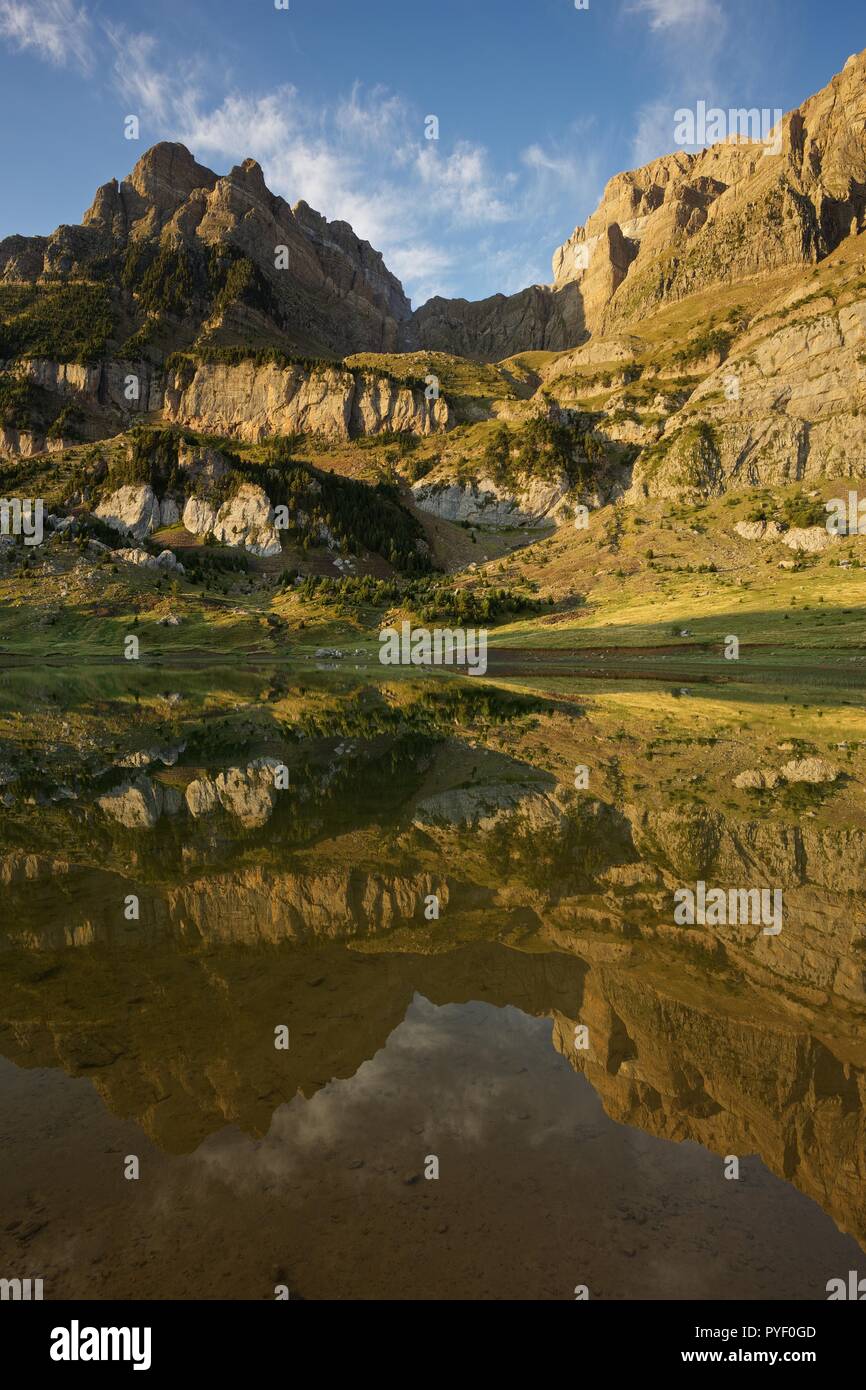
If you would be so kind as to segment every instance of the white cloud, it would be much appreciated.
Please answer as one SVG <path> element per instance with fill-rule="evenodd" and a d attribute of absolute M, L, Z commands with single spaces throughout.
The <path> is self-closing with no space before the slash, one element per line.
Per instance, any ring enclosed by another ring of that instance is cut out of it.
<path fill-rule="evenodd" d="M 643 106 L 638 113 L 638 126 L 632 144 L 634 167 L 640 167 L 663 155 L 676 151 L 674 135 L 674 107 L 670 102 L 658 101 Z"/>
<path fill-rule="evenodd" d="M 199 150 L 216 152 L 228 158 L 239 159 L 250 156 L 260 159 L 278 153 L 288 137 L 297 131 L 297 93 L 294 87 L 286 85 L 262 97 L 250 98 L 236 94 L 228 95 L 219 106 L 206 111 L 199 108 L 197 101 L 185 103 L 175 99 L 175 124 L 182 123 L 177 130 L 178 138 Z"/>
<path fill-rule="evenodd" d="M 74 66 L 85 72 L 90 71 L 92 64 L 92 48 L 89 19 L 84 8 L 76 6 L 72 0 L 0 0 L 0 38 L 4 39 L 19 51 L 32 51 L 39 58 L 59 67 Z"/>
<path fill-rule="evenodd" d="M 657 31 L 674 29 L 686 26 L 692 28 L 698 26 L 715 25 L 723 21 L 717 0 L 636 0 L 632 7 L 635 11 L 648 13 L 650 28 Z"/>
<path fill-rule="evenodd" d="M 403 99 L 378 85 L 365 95 L 362 84 L 356 81 L 349 97 L 336 105 L 334 116 L 334 126 L 340 137 L 355 144 L 381 148 L 387 146 L 397 153 L 407 138 L 411 121 L 411 116 Z"/>
<path fill-rule="evenodd" d="M 200 99 L 199 80 L 203 75 L 201 64 L 189 59 L 170 69 L 160 62 L 158 42 L 152 35 L 129 31 L 124 26 L 107 23 L 103 26 L 114 55 L 112 78 L 114 87 L 129 107 L 130 114 L 135 114 L 155 128 L 164 127 L 178 120 L 184 112 L 194 111 Z"/>
<path fill-rule="evenodd" d="M 496 179 L 489 168 L 487 152 L 482 147 L 460 141 L 448 155 L 439 153 L 438 142 L 430 141 L 420 148 L 415 160 L 415 169 L 420 178 L 428 206 L 458 224 L 469 225 L 507 221 L 516 216 L 516 209 L 504 201 L 496 191 L 496 185 L 514 185 L 514 175 Z"/>
<path fill-rule="evenodd" d="M 650 30 L 658 36 L 666 71 L 660 94 L 642 105 L 636 112 L 637 125 L 632 144 L 634 165 L 640 166 L 676 150 L 674 113 L 677 109 L 692 106 L 698 98 L 712 104 L 714 95 L 728 86 L 733 75 L 742 65 L 741 50 L 730 43 L 731 35 L 726 14 L 718 0 L 630 0 L 629 11 L 647 16 Z"/>
<path fill-rule="evenodd" d="M 389 254 L 388 267 L 411 291 L 414 302 L 420 304 L 435 296 L 450 297 L 454 294 L 453 270 L 455 266 L 455 255 L 444 248 L 425 242 L 414 244 L 408 242 L 398 246 Z"/>
<path fill-rule="evenodd" d="M 596 206 L 604 184 L 601 143 L 591 128 L 592 122 L 576 123 L 564 139 L 546 147 L 536 143 L 529 146 L 522 152 L 521 161 L 531 177 L 524 193 L 523 217 L 527 219 L 549 207 L 556 207 L 567 197 L 574 207 L 574 215 L 588 215 Z"/>

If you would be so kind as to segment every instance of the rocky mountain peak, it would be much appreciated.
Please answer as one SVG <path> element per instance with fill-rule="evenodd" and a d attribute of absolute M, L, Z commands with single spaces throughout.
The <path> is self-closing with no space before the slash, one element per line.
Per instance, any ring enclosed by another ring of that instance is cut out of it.
<path fill-rule="evenodd" d="M 866 206 L 866 51 L 851 57 L 825 88 L 783 117 L 778 132 L 761 131 L 761 139 L 745 138 L 739 133 L 695 153 L 677 152 L 609 180 L 596 212 L 553 254 L 555 288 L 575 283 L 583 296 L 587 328 L 592 332 L 636 320 L 659 303 L 673 301 L 713 284 L 730 284 L 761 271 L 816 262 L 834 249 L 844 237 L 863 229 Z"/>
<path fill-rule="evenodd" d="M 213 188 L 218 178 L 213 171 L 198 163 L 186 147 L 179 143 L 161 142 L 147 150 L 135 165 L 128 182 L 144 198 L 157 207 L 176 209 L 197 188 Z"/>
<path fill-rule="evenodd" d="M 181 144 L 163 142 L 152 147 L 140 157 L 128 179 L 119 182 L 115 178 L 100 187 L 91 206 L 84 215 L 83 226 L 96 228 L 116 238 L 122 238 L 135 231 L 136 235 L 156 234 L 178 211 L 197 189 L 212 190 L 218 179 L 212 171 L 197 163 L 191 153 Z"/>

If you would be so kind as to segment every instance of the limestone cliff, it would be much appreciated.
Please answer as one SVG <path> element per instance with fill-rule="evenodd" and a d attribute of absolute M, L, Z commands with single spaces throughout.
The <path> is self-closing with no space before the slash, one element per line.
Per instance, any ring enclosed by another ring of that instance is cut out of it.
<path fill-rule="evenodd" d="M 169 373 L 165 388 L 163 413 L 165 420 L 209 433 L 255 441 L 277 434 L 316 433 L 337 438 L 388 431 L 427 434 L 449 427 L 453 419 L 446 399 L 428 400 L 423 389 L 404 386 L 392 379 L 338 367 L 314 369 L 261 365 L 252 360 L 235 366 L 197 363 L 191 378 L 178 371 Z"/>

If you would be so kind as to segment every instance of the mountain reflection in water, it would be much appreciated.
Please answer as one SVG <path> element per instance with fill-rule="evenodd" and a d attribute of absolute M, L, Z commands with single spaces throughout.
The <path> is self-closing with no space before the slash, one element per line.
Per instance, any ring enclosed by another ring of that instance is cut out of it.
<path fill-rule="evenodd" d="M 829 707 L 813 720 L 773 703 L 676 702 L 660 693 L 506 692 L 472 682 L 361 684 L 320 676 L 293 683 L 282 676 L 263 688 L 173 692 L 43 684 L 0 708 L 4 808 L 0 868 L 7 910 L 0 938 L 2 1141 L 6 1155 L 0 1264 L 43 1276 L 48 1297 L 267 1297 L 283 1282 L 295 1298 L 572 1298 L 579 1283 L 601 1298 L 822 1298 L 828 1280 L 862 1264 L 866 1238 L 863 1101 L 866 1055 L 862 896 L 866 871 L 866 810 L 854 711 Z M 674 926 L 673 891 L 696 882 L 782 889 L 785 929 L 774 939 L 755 926 Z M 833 760 L 831 781 L 737 788 L 740 773 L 798 759 Z M 125 1155 L 141 1158 L 139 1181 L 123 1180 Z M 740 1158 L 740 1180 L 725 1178 L 727 1156 Z M 575 788 L 575 766 L 589 768 L 589 787 Z M 279 1026 L 289 1028 L 289 1050 L 274 1047 Z M 439 1180 L 423 1176 L 435 1154 Z"/>

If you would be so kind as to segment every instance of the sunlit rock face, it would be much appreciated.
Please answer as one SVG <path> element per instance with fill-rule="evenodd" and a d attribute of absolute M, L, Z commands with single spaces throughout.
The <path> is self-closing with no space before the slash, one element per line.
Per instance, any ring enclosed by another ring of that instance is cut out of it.
<path fill-rule="evenodd" d="M 453 422 L 451 409 L 443 395 L 429 400 L 424 389 L 402 386 L 397 381 L 337 366 L 314 368 L 260 364 L 253 360 L 235 365 L 199 363 L 190 377 L 179 371 L 169 374 L 165 388 L 163 414 L 166 420 L 189 428 L 253 442 L 275 435 L 317 433 L 332 439 L 348 439 L 350 435 L 408 431 L 426 436 L 449 428 Z"/>
<path fill-rule="evenodd" d="M 239 546 L 261 557 L 279 554 L 282 548 L 279 537 L 274 525 L 274 510 L 264 490 L 256 485 L 242 484 L 233 498 L 221 507 L 217 515 L 212 529 L 216 540 L 228 545 Z"/>
<path fill-rule="evenodd" d="M 152 829 L 157 823 L 165 808 L 165 793 L 163 787 L 153 783 L 143 776 L 132 783 L 125 783 L 100 798 L 98 804 L 105 814 L 127 829 Z"/>
<path fill-rule="evenodd" d="M 447 521 L 489 526 L 531 526 L 546 522 L 553 523 L 570 488 L 569 480 L 564 476 L 554 483 L 527 479 L 521 488 L 507 488 L 484 476 L 474 483 L 452 483 L 445 480 L 413 484 L 413 497 L 419 509 Z"/>
<path fill-rule="evenodd" d="M 97 506 L 94 513 L 114 529 L 130 535 L 138 540 L 142 540 L 160 526 L 160 507 L 150 485 L 129 485 L 118 489 Z"/>
<path fill-rule="evenodd" d="M 505 784 L 481 786 L 444 792 L 420 802 L 414 810 L 413 825 L 429 833 L 438 829 L 476 829 L 483 834 L 501 823 L 517 823 L 540 833 L 543 829 L 562 826 L 564 814 L 553 798 L 531 783 L 527 786 Z"/>

